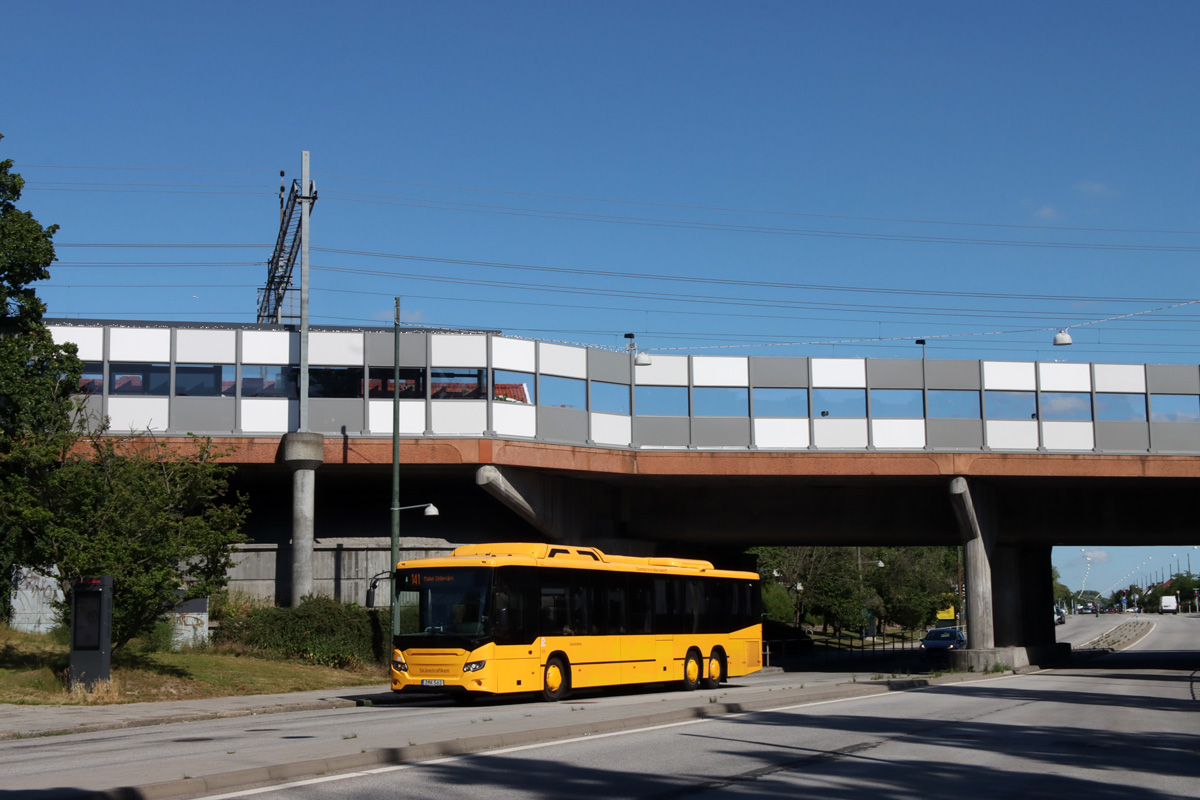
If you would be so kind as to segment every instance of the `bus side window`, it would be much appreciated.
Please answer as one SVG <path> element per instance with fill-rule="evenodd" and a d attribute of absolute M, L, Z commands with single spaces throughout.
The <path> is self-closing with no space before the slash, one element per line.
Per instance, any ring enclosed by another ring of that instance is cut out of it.
<path fill-rule="evenodd" d="M 630 577 L 628 583 L 628 599 L 629 603 L 628 632 L 634 634 L 648 634 L 653 631 L 652 622 L 652 616 L 651 587 L 649 579 L 643 576 L 636 575 Z"/>
<path fill-rule="evenodd" d="M 568 635 L 572 633 L 569 623 L 569 613 L 567 591 L 565 587 L 553 587 L 543 586 L 541 591 L 540 612 L 540 623 L 539 628 L 541 635 Z"/>
<path fill-rule="evenodd" d="M 626 584 L 622 576 L 614 575 L 609 577 L 610 582 L 605 589 L 605 594 L 607 610 L 607 628 L 605 632 L 611 635 L 617 635 L 626 633 Z"/>
<path fill-rule="evenodd" d="M 498 644 L 527 644 L 539 635 L 539 591 L 537 587 L 537 575 L 528 570 L 520 568 L 501 568 L 497 570 L 492 601 L 492 631 Z"/>
<path fill-rule="evenodd" d="M 592 635 L 611 634 L 610 612 L 607 596 L 607 577 L 610 581 L 613 576 L 606 576 L 602 573 L 581 571 L 577 573 L 581 586 L 583 617 L 579 622 L 580 630 Z"/>

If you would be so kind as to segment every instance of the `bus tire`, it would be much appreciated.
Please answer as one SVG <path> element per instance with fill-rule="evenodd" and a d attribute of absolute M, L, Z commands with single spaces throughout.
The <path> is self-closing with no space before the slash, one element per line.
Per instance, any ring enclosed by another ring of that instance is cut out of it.
<path fill-rule="evenodd" d="M 722 654 L 719 650 L 714 649 L 710 655 L 708 661 L 707 677 L 702 680 L 702 687 L 706 689 L 714 689 L 719 688 L 719 685 L 725 674 L 724 665 Z"/>
<path fill-rule="evenodd" d="M 543 699 L 549 702 L 556 702 L 564 698 L 569 690 L 569 673 L 563 660 L 558 656 L 551 656 L 547 661 L 544 670 L 544 677 L 542 695 Z"/>
<path fill-rule="evenodd" d="M 702 675 L 702 666 L 699 654 L 693 650 L 688 652 L 684 662 L 683 679 L 682 686 L 685 691 L 693 691 L 700 686 Z"/>

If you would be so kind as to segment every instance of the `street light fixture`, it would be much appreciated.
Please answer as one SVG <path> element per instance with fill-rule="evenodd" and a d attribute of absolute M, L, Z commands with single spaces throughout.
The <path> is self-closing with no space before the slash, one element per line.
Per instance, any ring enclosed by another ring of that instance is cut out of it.
<path fill-rule="evenodd" d="M 393 511 L 398 511 L 409 510 L 419 508 L 425 508 L 424 516 L 438 516 L 440 513 L 436 506 L 431 503 L 427 503 L 421 504 L 392 508 Z"/>
<path fill-rule="evenodd" d="M 643 351 L 638 351 L 635 339 L 635 334 L 631 333 L 627 333 L 623 335 L 628 341 L 626 348 L 632 359 L 632 364 L 636 366 L 648 366 L 652 364 L 651 356 Z"/>
<path fill-rule="evenodd" d="M 389 605 L 392 620 L 393 636 L 397 634 L 398 617 L 396 613 L 396 603 L 397 595 L 394 583 L 396 568 L 399 558 L 399 512 L 420 508 L 424 509 L 423 516 L 437 516 L 441 513 L 433 503 L 424 503 L 406 506 L 392 506 L 390 510 L 392 518 L 391 557 L 391 562 L 388 570 L 373 577 L 369 585 L 367 597 L 367 606 L 371 608 L 374 604 L 374 594 L 379 580 L 386 574 L 389 578 L 389 583 L 391 587 L 391 594 Z"/>

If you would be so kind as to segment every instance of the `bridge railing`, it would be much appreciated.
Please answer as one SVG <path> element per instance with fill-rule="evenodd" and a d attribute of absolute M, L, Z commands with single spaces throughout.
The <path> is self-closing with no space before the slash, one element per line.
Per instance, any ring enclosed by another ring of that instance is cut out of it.
<path fill-rule="evenodd" d="M 607 448 L 703 450 L 998 452 L 1200 455 L 1200 364 L 1106 364 L 841 357 L 656 355 L 640 364 L 631 352 L 506 337 L 497 332 L 409 330 L 400 335 L 399 429 L 402 437 L 485 437 Z M 315 328 L 310 332 L 308 381 L 299 379 L 299 333 L 292 326 L 162 323 L 92 320 L 45 320 L 57 343 L 73 342 L 86 366 L 80 387 L 89 415 L 110 418 L 113 432 L 154 430 L 172 435 L 271 436 L 299 430 L 300 394 L 306 392 L 309 431 L 336 436 L 390 438 L 395 414 L 395 336 L 389 328 Z"/>
<path fill-rule="evenodd" d="M 863 636 L 857 633 L 847 632 L 837 635 L 817 635 L 805 638 L 768 639 L 763 642 L 763 666 L 780 666 L 803 659 L 825 663 L 912 651 L 918 651 L 925 630 L 901 630 L 882 633 L 872 636 Z"/>

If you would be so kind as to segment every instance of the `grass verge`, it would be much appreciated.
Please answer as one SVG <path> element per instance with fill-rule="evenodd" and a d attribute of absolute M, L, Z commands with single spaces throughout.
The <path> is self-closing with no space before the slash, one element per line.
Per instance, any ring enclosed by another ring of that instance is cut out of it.
<path fill-rule="evenodd" d="M 226 696 L 282 693 L 381 684 L 387 680 L 384 666 L 338 669 L 226 648 L 203 648 L 177 652 L 145 652 L 134 643 L 113 657 L 110 683 L 90 693 L 67 691 L 66 678 L 69 668 L 69 647 L 50 636 L 25 633 L 0 625 L 0 703 L 23 704 L 102 704 L 197 699 Z"/>

